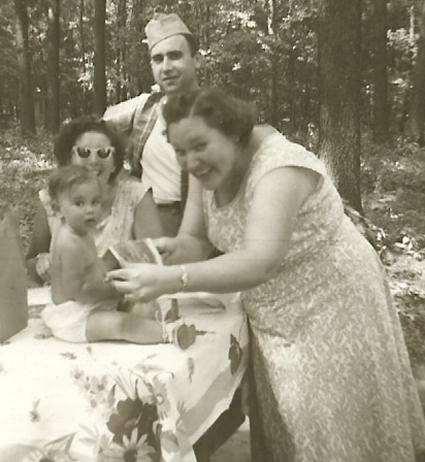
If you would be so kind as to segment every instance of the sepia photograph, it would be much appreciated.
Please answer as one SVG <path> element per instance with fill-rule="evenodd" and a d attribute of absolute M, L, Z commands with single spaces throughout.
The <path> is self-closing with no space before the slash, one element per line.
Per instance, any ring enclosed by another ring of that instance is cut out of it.
<path fill-rule="evenodd" d="M 425 462 L 425 1 L 413 0 L 1 0 L 0 15 L 0 462 Z"/>

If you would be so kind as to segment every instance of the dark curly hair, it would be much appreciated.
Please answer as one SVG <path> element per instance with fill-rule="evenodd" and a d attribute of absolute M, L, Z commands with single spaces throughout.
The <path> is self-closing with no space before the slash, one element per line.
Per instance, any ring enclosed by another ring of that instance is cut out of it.
<path fill-rule="evenodd" d="M 114 161 L 115 169 L 108 181 L 112 181 L 118 174 L 122 168 L 125 155 L 125 149 L 124 142 L 112 126 L 108 124 L 102 119 L 94 115 L 84 115 L 63 123 L 55 140 L 54 147 L 54 154 L 59 166 L 69 165 L 72 154 L 71 150 L 78 138 L 83 134 L 91 131 L 100 133 L 106 135 L 115 149 L 114 156 Z"/>
<path fill-rule="evenodd" d="M 209 126 L 217 129 L 228 137 L 237 136 L 243 147 L 248 141 L 256 121 L 256 115 L 253 107 L 247 103 L 235 97 L 231 96 L 216 88 L 210 88 L 208 89 L 199 89 L 192 91 L 168 96 L 163 108 L 163 113 L 167 126 L 184 118 L 195 116 L 202 117 Z"/>

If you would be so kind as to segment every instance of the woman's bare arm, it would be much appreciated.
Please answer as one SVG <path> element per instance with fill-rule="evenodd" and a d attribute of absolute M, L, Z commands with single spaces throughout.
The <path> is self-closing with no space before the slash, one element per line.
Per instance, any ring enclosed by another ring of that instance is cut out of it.
<path fill-rule="evenodd" d="M 204 219 L 202 203 L 202 187 L 194 177 L 189 176 L 189 190 L 182 223 L 176 238 L 163 238 L 155 240 L 155 244 L 162 255 L 165 263 L 168 265 L 203 260 L 209 257 L 213 248 L 208 239 Z"/>
<path fill-rule="evenodd" d="M 163 228 L 161 223 L 156 205 L 153 199 L 152 191 L 148 190 L 140 201 L 135 210 L 133 233 L 135 239 L 152 238 L 160 237 L 164 235 Z"/>
<path fill-rule="evenodd" d="M 206 291 L 219 293 L 234 292 L 248 289 L 267 281 L 282 263 L 289 249 L 290 242 L 299 208 L 316 187 L 319 175 L 306 169 L 291 167 L 275 169 L 263 177 L 256 187 L 250 212 L 248 216 L 244 242 L 240 249 L 210 260 L 186 265 L 188 279 L 185 287 L 185 291 Z M 182 268 L 176 265 L 164 268 L 156 268 L 151 265 L 135 266 L 111 272 L 109 276 L 118 290 L 131 294 L 135 299 L 148 300 L 164 293 L 173 293 L 181 288 Z"/>

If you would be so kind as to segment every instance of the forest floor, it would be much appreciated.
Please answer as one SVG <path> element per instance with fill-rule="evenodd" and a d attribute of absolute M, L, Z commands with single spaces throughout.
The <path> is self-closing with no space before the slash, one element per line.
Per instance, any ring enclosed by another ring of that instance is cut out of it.
<path fill-rule="evenodd" d="M 425 149 L 401 139 L 389 145 L 377 145 L 365 136 L 362 141 L 362 197 L 365 219 L 359 219 L 357 223 L 367 235 L 379 253 L 388 273 L 391 288 L 400 317 L 407 345 L 415 375 L 425 384 L 425 174 Z M 43 133 L 24 141 L 16 128 L 0 131 L 0 210 L 12 204 L 19 213 L 21 236 L 26 250 L 32 228 L 34 207 L 38 192 L 53 164 L 52 137 Z M 213 462 L 249 461 L 249 450 L 248 423 L 244 423 L 240 429 L 214 456 Z"/>

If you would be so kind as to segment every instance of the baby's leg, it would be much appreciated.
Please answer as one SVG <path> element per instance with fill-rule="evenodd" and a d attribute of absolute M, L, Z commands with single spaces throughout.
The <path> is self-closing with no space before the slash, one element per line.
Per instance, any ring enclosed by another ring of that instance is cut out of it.
<path fill-rule="evenodd" d="M 105 311 L 99 310 L 91 313 L 88 318 L 86 328 L 86 335 L 89 342 L 108 340 L 123 340 L 134 343 L 145 344 L 154 344 L 163 342 L 161 325 L 157 321 L 151 320 L 130 312 L 110 311 Z"/>
<path fill-rule="evenodd" d="M 142 317 L 146 319 L 150 319 L 155 320 L 156 318 L 156 312 L 160 309 L 159 304 L 155 301 L 150 301 L 152 302 L 145 303 L 135 302 L 131 307 L 130 312 L 136 315 L 140 315 Z"/>

